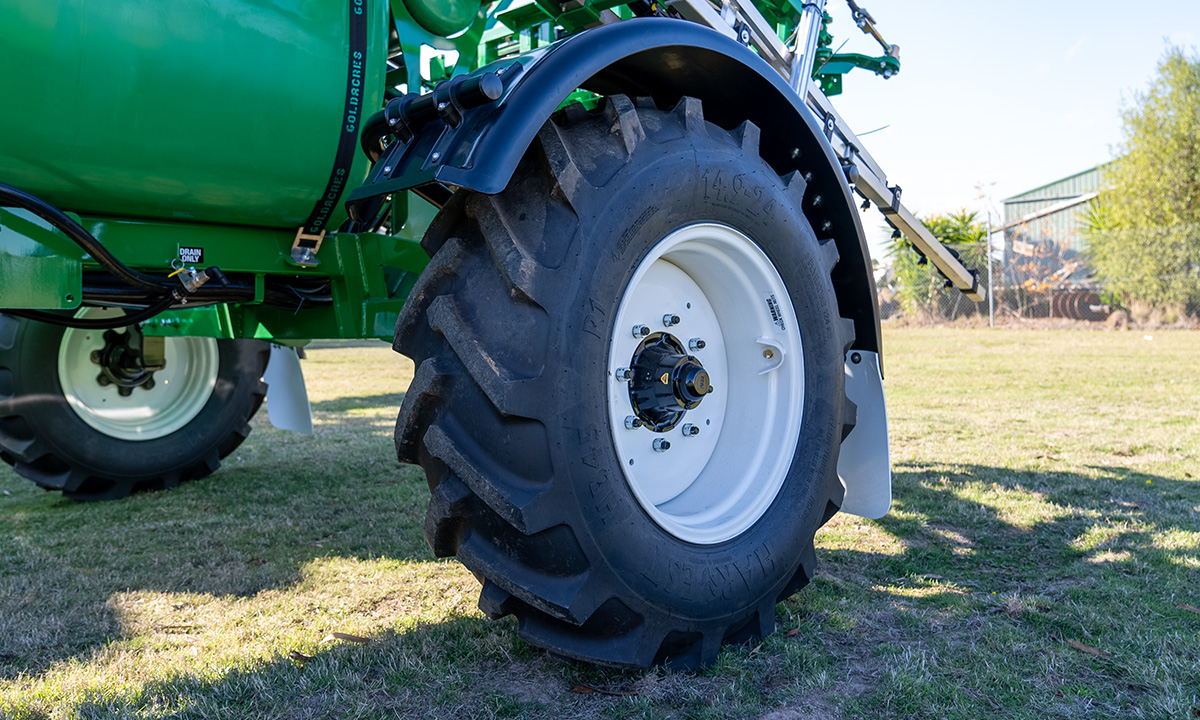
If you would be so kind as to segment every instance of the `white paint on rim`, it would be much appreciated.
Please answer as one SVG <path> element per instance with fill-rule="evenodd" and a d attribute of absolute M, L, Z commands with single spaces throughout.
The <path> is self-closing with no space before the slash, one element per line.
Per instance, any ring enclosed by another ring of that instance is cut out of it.
<path fill-rule="evenodd" d="M 121 397 L 115 385 L 102 386 L 96 381 L 102 368 L 91 360 L 91 353 L 104 347 L 104 331 L 67 328 L 62 337 L 57 360 L 60 385 L 70 407 L 89 426 L 108 436 L 128 441 L 145 441 L 160 438 L 182 429 L 200 413 L 212 395 L 219 368 L 218 346 L 215 339 L 202 337 L 167 337 L 164 342 L 165 368 L 154 373 L 154 385 L 150 390 L 137 386 L 129 396 Z M 119 317 L 124 311 L 111 308 L 86 308 L 75 316 L 93 319 Z M 128 332 L 123 327 L 115 332 Z"/>
<path fill-rule="evenodd" d="M 764 252 L 746 234 L 724 224 L 704 223 L 684 227 L 664 237 L 638 266 L 623 296 L 613 325 L 608 365 L 609 425 L 625 478 L 638 502 L 659 526 L 681 540 L 698 544 L 716 544 L 736 537 L 750 528 L 768 509 L 783 485 L 799 440 L 804 394 L 804 359 L 795 310 L 781 276 Z M 629 366 L 639 343 L 630 330 L 639 323 L 673 335 L 685 346 L 696 336 L 706 341 L 703 349 L 691 352 L 708 371 L 714 391 L 668 433 L 656 433 L 644 427 L 628 430 L 624 419 L 633 413 L 627 382 L 616 379 L 616 370 Z M 669 451 L 655 452 L 652 441 L 662 438 L 671 442 Z M 662 324 L 663 315 L 678 314 L 682 322 L 669 328 Z M 681 429 L 686 422 L 701 428 L 698 435 L 686 438 Z"/>

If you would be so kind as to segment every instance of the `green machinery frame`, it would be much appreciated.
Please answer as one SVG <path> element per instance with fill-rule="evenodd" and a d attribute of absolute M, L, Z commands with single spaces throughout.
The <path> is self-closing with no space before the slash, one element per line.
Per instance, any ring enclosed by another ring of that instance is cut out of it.
<path fill-rule="evenodd" d="M 387 233 L 331 233 L 325 238 L 317 267 L 299 267 L 289 261 L 295 236 L 292 230 L 220 224 L 77 215 L 72 216 L 129 267 L 161 272 L 179 265 L 180 247 L 204 247 L 205 264 L 254 277 L 256 292 L 254 301 L 170 310 L 142 324 L 144 334 L 270 339 L 282 343 L 301 343 L 314 338 L 391 338 L 401 307 L 429 259 L 419 241 L 438 209 L 410 191 L 394 196 Z M 390 0 L 390 34 L 386 80 L 389 94 L 431 88 L 439 82 L 502 59 L 516 57 L 603 22 L 634 16 L 626 0 L 504 0 L 480 6 L 475 0 Z M 100 269 L 78 246 L 40 219 L 24 211 L 0 207 L 0 307 L 71 310 L 80 307 L 83 271 Z M 813 74 L 827 95 L 840 93 L 842 76 L 858 67 L 889 77 L 899 71 L 898 49 L 883 42 L 869 16 L 850 1 L 856 23 L 885 46 L 884 56 L 833 53 L 826 13 Z M 328 279 L 333 303 L 305 305 L 302 297 L 293 311 L 262 305 L 267 276 Z M 803 5 L 802 0 L 757 0 L 756 6 L 785 42 L 794 34 Z M 641 0 L 654 15 L 672 13 L 656 0 Z M 565 102 L 594 100 L 596 96 L 579 90 Z"/>

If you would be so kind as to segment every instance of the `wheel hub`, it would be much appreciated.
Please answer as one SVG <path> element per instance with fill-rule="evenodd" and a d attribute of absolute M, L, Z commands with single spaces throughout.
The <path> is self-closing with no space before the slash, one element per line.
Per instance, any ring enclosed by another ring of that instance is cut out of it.
<path fill-rule="evenodd" d="M 135 330 L 122 333 L 109 329 L 103 334 L 104 347 L 91 353 L 91 360 L 102 368 L 96 380 L 100 386 L 116 385 L 119 395 L 128 396 L 138 387 L 148 390 L 155 386 L 154 372 L 163 366 L 147 366 L 142 349 L 134 345 L 140 345 L 140 334 L 135 338 Z"/>
<path fill-rule="evenodd" d="M 697 408 L 705 396 L 713 391 L 709 375 L 698 358 L 687 354 L 682 343 L 670 333 L 655 333 L 645 338 L 634 353 L 630 366 L 632 373 L 629 383 L 630 400 L 635 413 L 645 426 L 655 432 L 671 431 L 682 419 L 688 410 Z"/>
<path fill-rule="evenodd" d="M 718 544 L 744 533 L 767 511 L 782 487 L 798 444 L 804 405 L 804 356 L 796 313 L 787 288 L 769 257 L 749 236 L 727 225 L 699 222 L 670 233 L 651 248 L 630 277 L 613 322 L 607 374 L 609 419 L 616 456 L 635 499 L 659 526 L 680 540 L 700 544 Z"/>
<path fill-rule="evenodd" d="M 164 437 L 185 427 L 205 408 L 214 391 L 220 366 L 217 340 L 205 337 L 145 337 L 135 325 L 125 329 L 108 331 L 68 328 L 63 333 L 57 358 L 59 382 L 62 392 L 71 408 L 83 422 L 110 437 L 132 441 L 146 441 Z M 92 319 L 120 318 L 124 313 L 120 308 L 91 308 L 82 309 L 76 316 Z"/>

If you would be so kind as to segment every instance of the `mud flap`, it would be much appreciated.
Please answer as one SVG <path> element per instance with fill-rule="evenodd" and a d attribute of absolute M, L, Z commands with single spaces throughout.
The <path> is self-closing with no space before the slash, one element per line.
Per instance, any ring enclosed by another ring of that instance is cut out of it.
<path fill-rule="evenodd" d="M 860 350 L 852 350 L 846 354 L 845 373 L 846 396 L 858 407 L 856 425 L 841 445 L 837 470 L 845 489 L 842 512 L 874 519 L 880 518 L 888 512 L 891 502 L 891 481 L 886 410 L 878 353 Z"/>
<path fill-rule="evenodd" d="M 266 402 L 269 420 L 276 428 L 293 431 L 306 435 L 313 435 L 311 411 L 298 354 L 295 349 L 272 344 L 270 348 L 270 357 L 263 379 L 268 385 Z"/>

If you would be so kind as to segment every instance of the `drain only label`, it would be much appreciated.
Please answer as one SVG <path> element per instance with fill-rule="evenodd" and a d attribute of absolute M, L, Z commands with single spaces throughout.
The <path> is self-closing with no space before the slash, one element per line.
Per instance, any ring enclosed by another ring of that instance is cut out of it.
<path fill-rule="evenodd" d="M 204 252 L 202 248 L 196 247 L 179 247 L 179 259 L 183 264 L 199 263 L 203 262 Z"/>

